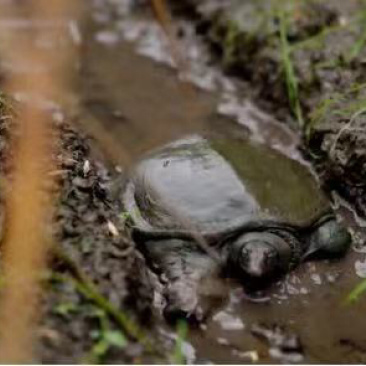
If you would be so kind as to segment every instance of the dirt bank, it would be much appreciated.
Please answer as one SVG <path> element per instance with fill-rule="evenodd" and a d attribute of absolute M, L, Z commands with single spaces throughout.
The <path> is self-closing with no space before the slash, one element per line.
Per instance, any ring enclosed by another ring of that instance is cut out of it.
<path fill-rule="evenodd" d="M 50 253 L 51 268 L 45 279 L 45 290 L 43 295 L 44 315 L 42 324 L 37 332 L 41 339 L 39 354 L 40 360 L 47 363 L 109 362 L 117 361 L 125 363 L 138 362 L 148 355 L 149 359 L 157 359 L 157 354 L 145 341 L 148 333 L 153 332 L 152 315 L 153 290 L 144 260 L 123 231 L 123 223 L 122 210 L 116 197 L 117 191 L 111 176 L 121 173 L 111 171 L 93 156 L 88 139 L 64 122 L 54 122 L 59 141 L 54 174 L 57 178 L 58 187 L 54 187 L 57 199 L 54 222 L 55 242 L 56 249 Z M 9 177 L 11 173 L 9 154 L 9 129 L 14 127 L 13 114 L 3 107 L 0 129 L 0 149 L 2 177 Z M 5 187 L 11 190 L 8 180 Z M 140 332 L 139 328 L 144 324 L 144 330 Z"/>

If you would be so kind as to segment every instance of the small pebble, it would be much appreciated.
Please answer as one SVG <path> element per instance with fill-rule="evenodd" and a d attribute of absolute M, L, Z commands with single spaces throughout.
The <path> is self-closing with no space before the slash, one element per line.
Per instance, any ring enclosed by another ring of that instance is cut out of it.
<path fill-rule="evenodd" d="M 231 351 L 233 355 L 245 360 L 249 360 L 250 362 L 254 363 L 259 361 L 259 356 L 258 352 L 254 350 L 252 351 L 239 351 L 235 349 Z"/>
<path fill-rule="evenodd" d="M 355 263 L 355 270 L 357 275 L 362 278 L 366 278 L 366 260 L 362 261 L 361 260 L 357 260 Z"/>
<path fill-rule="evenodd" d="M 245 329 L 245 325 L 239 317 L 235 317 L 225 312 L 222 311 L 218 313 L 213 317 L 213 320 L 219 323 L 221 327 L 225 330 L 241 330 Z"/>
<path fill-rule="evenodd" d="M 225 338 L 219 337 L 218 339 L 217 337 L 217 342 L 221 345 L 225 345 L 225 346 L 229 345 L 229 341 Z"/>
<path fill-rule="evenodd" d="M 84 176 L 87 176 L 90 171 L 90 161 L 88 160 L 87 159 L 84 163 L 83 168 L 83 172 Z"/>
<path fill-rule="evenodd" d="M 322 284 L 322 280 L 320 275 L 315 273 L 313 274 L 311 274 L 311 278 L 313 282 L 317 285 L 321 285 Z"/>
<path fill-rule="evenodd" d="M 116 44 L 119 40 L 119 37 L 117 33 L 112 31 L 100 31 L 100 32 L 96 34 L 95 38 L 97 42 L 107 45 L 112 45 Z"/>
<path fill-rule="evenodd" d="M 119 232 L 115 225 L 110 221 L 108 221 L 107 224 L 108 230 L 111 235 L 115 237 L 118 237 L 119 236 Z"/>

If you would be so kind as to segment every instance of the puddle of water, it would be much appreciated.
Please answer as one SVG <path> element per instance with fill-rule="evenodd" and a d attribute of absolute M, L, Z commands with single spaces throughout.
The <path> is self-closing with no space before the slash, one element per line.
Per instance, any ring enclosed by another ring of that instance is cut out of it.
<path fill-rule="evenodd" d="M 352 307 L 346 307 L 341 305 L 348 293 L 359 280 L 354 269 L 355 263 L 360 263 L 360 255 L 352 251 L 346 258 L 338 263 L 319 262 L 305 264 L 289 275 L 256 301 L 249 301 L 242 288 L 233 288 L 229 303 L 207 321 L 200 331 L 191 332 L 190 341 L 197 349 L 197 359 L 215 362 L 250 362 L 256 359 L 255 355 L 263 362 L 283 361 L 288 362 L 353 362 L 366 357 L 356 346 L 365 344 L 366 338 L 364 331 L 366 324 L 363 313 L 364 299 Z M 209 66 L 204 51 L 204 47 L 190 32 L 189 28 L 183 23 L 185 37 L 181 41 L 185 56 L 193 66 L 183 78 L 190 81 L 199 88 L 215 95 L 214 106 L 211 101 L 209 106 L 223 115 L 235 120 L 241 125 L 250 130 L 253 138 L 271 145 L 294 158 L 302 159 L 296 148 L 299 140 L 290 130 L 257 109 L 254 104 L 240 95 L 240 86 L 234 81 L 227 79 L 214 68 Z M 137 53 L 147 56 L 159 64 L 174 67 L 165 38 L 151 19 L 137 16 L 124 19 L 119 18 L 115 24 L 107 23 L 103 31 L 113 32 L 123 40 L 134 43 Z M 251 331 L 252 327 L 259 323 L 270 329 L 277 325 L 283 326 L 283 331 L 298 335 L 304 351 L 304 356 L 298 352 L 286 352 L 258 339 Z M 206 93 L 202 98 L 213 98 Z"/>
<path fill-rule="evenodd" d="M 104 60 L 111 54 L 111 64 L 107 67 L 112 70 L 120 66 L 119 74 L 128 69 L 130 77 L 128 85 L 137 84 L 138 91 L 131 90 L 130 95 L 134 100 L 134 95 L 141 95 L 141 89 L 145 88 L 150 92 L 145 101 L 152 101 L 151 91 L 155 82 L 159 82 L 159 94 L 160 100 L 156 104 L 167 103 L 160 111 L 166 115 L 170 108 L 175 109 L 175 114 L 167 117 L 167 124 L 162 117 L 157 124 L 162 127 L 167 135 L 167 139 L 160 132 L 161 139 L 157 138 L 149 127 L 151 123 L 151 115 L 143 111 L 144 115 L 140 119 L 145 131 L 157 142 L 169 141 L 170 134 L 180 137 L 189 132 L 198 132 L 212 128 L 210 121 L 213 114 L 217 112 L 222 116 L 235 120 L 246 129 L 250 131 L 253 139 L 271 144 L 275 148 L 301 160 L 301 157 L 296 148 L 299 142 L 298 137 L 289 129 L 261 111 L 244 96 L 240 95 L 240 83 L 226 77 L 214 66 L 210 66 L 211 60 L 204 44 L 196 37 L 193 26 L 181 20 L 177 26 L 181 35 L 179 42 L 180 50 L 183 56 L 185 66 L 184 70 L 177 70 L 170 54 L 169 44 L 163 32 L 151 15 L 143 12 L 136 12 L 127 16 L 116 16 L 116 14 L 126 14 L 124 10 L 118 10 L 120 6 L 126 10 L 124 1 L 117 6 L 110 6 L 113 2 L 105 0 L 103 5 L 102 1 L 95 2 L 94 13 L 94 19 L 102 18 L 109 21 L 98 22 L 99 26 L 94 31 L 94 38 L 100 48 Z M 170 89 L 164 90 L 169 78 L 169 83 L 176 83 L 178 91 Z M 119 76 L 120 80 L 112 90 L 121 89 L 122 76 Z M 136 112 L 136 105 L 128 99 L 128 105 Z M 157 63 L 154 64 L 136 55 L 144 56 Z M 130 51 L 125 52 L 130 46 L 134 49 L 133 55 L 128 55 Z M 98 69 L 103 70 L 101 60 L 96 60 L 98 64 Z M 189 86 L 183 85 L 180 81 L 189 81 Z M 139 108 L 146 108 L 147 103 L 143 103 Z M 168 124 L 168 131 L 177 131 L 168 133 L 166 129 Z M 141 141 L 140 145 L 144 145 L 145 141 Z M 117 73 L 111 73 L 115 78 Z M 134 69 L 138 70 L 136 75 Z"/>
<path fill-rule="evenodd" d="M 179 24 L 184 35 L 181 42 L 190 66 L 185 75 L 179 75 L 169 54 L 169 48 L 164 36 L 149 14 L 143 13 L 129 14 L 135 2 L 124 0 L 93 0 L 87 11 L 91 17 L 82 24 L 78 24 L 71 18 L 63 23 L 69 30 L 69 39 L 56 44 L 46 39 L 40 40 L 34 47 L 46 47 L 53 53 L 55 48 L 61 52 L 64 42 L 70 42 L 81 49 L 81 62 L 74 65 L 80 76 L 75 86 L 75 94 L 80 93 L 81 97 L 73 101 L 76 108 L 68 111 L 86 127 L 93 120 L 107 132 L 111 144 L 119 144 L 121 152 L 128 153 L 131 162 L 156 146 L 192 133 L 200 133 L 217 127 L 214 121 L 225 128 L 231 128 L 233 121 L 251 132 L 253 138 L 270 145 L 295 158 L 302 160 L 296 148 L 298 141 L 296 135 L 287 128 L 256 108 L 254 104 L 240 94 L 240 84 L 223 76 L 211 63 L 204 47 L 186 22 Z M 303 265 L 258 298 L 250 300 L 241 287 L 233 285 L 227 304 L 207 321 L 199 330 L 191 331 L 184 349 L 190 363 L 199 360 L 220 363 L 238 363 L 255 361 L 266 362 L 280 361 L 295 362 L 357 362 L 366 360 L 366 341 L 364 309 L 366 298 L 362 299 L 353 306 L 341 306 L 344 298 L 359 280 L 358 275 L 365 276 L 365 256 L 362 248 L 359 253 L 352 251 L 343 261 L 310 263 Z M 281 325 L 284 333 L 298 336 L 304 351 L 304 357 L 291 351 L 283 355 L 283 350 L 254 335 L 251 329 L 258 324 L 269 330 Z M 18 19 L 5 21 L 0 19 L 0 31 L 23 31 L 32 26 L 47 28 L 57 26 L 41 19 L 32 25 Z M 4 60 L 1 67 L 9 72 L 35 72 L 24 65 L 7 65 Z M 108 142 L 99 146 L 101 151 L 114 165 L 117 161 L 108 152 Z M 63 118 L 62 112 L 56 103 L 48 101 L 54 112 L 55 118 Z M 30 98 L 20 92 L 18 98 Z M 217 110 L 223 117 L 216 117 Z"/>

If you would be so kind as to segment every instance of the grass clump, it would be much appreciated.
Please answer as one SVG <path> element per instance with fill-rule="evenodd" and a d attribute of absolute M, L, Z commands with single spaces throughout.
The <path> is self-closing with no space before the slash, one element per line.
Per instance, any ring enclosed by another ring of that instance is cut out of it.
<path fill-rule="evenodd" d="M 84 359 L 85 363 L 101 363 L 104 359 L 109 350 L 115 347 L 121 349 L 125 348 L 128 344 L 128 341 L 124 334 L 119 330 L 112 329 L 108 316 L 102 309 L 95 308 L 91 315 L 94 318 L 96 318 L 99 324 L 99 329 L 94 331 L 92 335 L 95 341 L 94 345 L 88 355 Z"/>
<path fill-rule="evenodd" d="M 91 281 L 77 264 L 62 250 L 56 247 L 55 246 L 53 253 L 57 259 L 67 266 L 70 273 L 70 275 L 53 272 L 51 275 L 51 279 L 56 282 L 62 282 L 71 283 L 78 291 L 81 294 L 88 300 L 95 304 L 100 309 L 104 311 L 127 335 L 130 339 L 139 341 L 143 345 L 150 350 L 152 346 L 138 325 L 126 314 L 121 310 L 115 307 L 107 298 L 102 295 L 95 284 Z"/>
<path fill-rule="evenodd" d="M 294 69 L 293 63 L 291 57 L 291 49 L 288 41 L 287 28 L 287 15 L 284 10 L 279 10 L 278 14 L 280 22 L 280 34 L 281 56 L 283 69 L 285 78 L 287 93 L 291 110 L 294 114 L 297 120 L 300 127 L 304 127 L 304 122 L 302 110 L 300 101 L 299 97 L 299 93 L 298 84 Z"/>
<path fill-rule="evenodd" d="M 177 338 L 175 347 L 174 352 L 171 357 L 172 363 L 175 364 L 183 364 L 186 362 L 185 357 L 183 351 L 183 344 L 186 338 L 187 338 L 188 330 L 188 326 L 186 321 L 182 320 L 180 320 L 177 325 Z"/>
<path fill-rule="evenodd" d="M 350 304 L 354 303 L 359 300 L 359 299 L 366 291 L 366 279 L 362 281 L 347 295 L 345 302 L 346 304 Z"/>
<path fill-rule="evenodd" d="M 366 84 L 354 84 L 346 91 L 342 93 L 334 93 L 320 101 L 318 105 L 311 114 L 306 127 L 306 137 L 309 139 L 314 131 L 319 127 L 320 128 L 326 124 L 335 126 L 339 123 L 344 126 L 339 130 L 348 130 L 357 122 L 359 117 L 365 113 L 366 103 Z"/>

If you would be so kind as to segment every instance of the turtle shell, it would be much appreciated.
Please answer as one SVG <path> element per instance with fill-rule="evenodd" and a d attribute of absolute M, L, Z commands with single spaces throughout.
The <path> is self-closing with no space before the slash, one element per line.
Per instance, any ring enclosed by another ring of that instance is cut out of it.
<path fill-rule="evenodd" d="M 329 203 L 319 188 L 317 181 L 306 166 L 269 147 L 247 140 L 229 138 L 207 139 L 200 136 L 191 136 L 168 145 L 154 152 L 141 161 L 135 168 L 127 185 L 123 198 L 125 207 L 135 229 L 146 234 L 173 235 L 182 235 L 193 232 L 206 236 L 216 236 L 249 228 L 275 225 L 277 227 L 285 226 L 297 229 L 309 227 L 330 211 Z"/>

